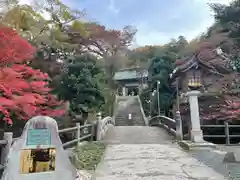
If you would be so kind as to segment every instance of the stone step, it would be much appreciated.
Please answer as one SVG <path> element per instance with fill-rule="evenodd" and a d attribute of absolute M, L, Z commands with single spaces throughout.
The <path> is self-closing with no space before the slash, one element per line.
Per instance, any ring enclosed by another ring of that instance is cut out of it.
<path fill-rule="evenodd" d="M 125 98 L 127 99 L 123 100 L 120 101 L 116 110 L 115 121 L 115 125 L 118 126 L 136 126 L 136 125 L 140 126 L 144 126 L 145 124 L 145 122 L 142 114 L 140 109 L 140 105 L 137 99 L 132 99 Z M 132 119 L 130 120 L 129 121 L 128 117 L 130 113 L 132 115 Z"/>

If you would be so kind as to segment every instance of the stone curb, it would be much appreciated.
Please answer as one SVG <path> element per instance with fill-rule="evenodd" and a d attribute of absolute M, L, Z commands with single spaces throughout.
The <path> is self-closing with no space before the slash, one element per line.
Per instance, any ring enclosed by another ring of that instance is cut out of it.
<path fill-rule="evenodd" d="M 214 150 L 217 146 L 215 144 L 207 142 L 195 143 L 194 143 L 190 141 L 178 141 L 178 143 L 182 149 L 183 148 L 185 150 L 189 150 L 201 148 L 214 148 Z"/>
<path fill-rule="evenodd" d="M 224 151 L 218 148 L 216 144 L 211 143 L 207 142 L 199 143 L 194 143 L 190 141 L 179 141 L 178 143 L 182 149 L 190 151 L 188 150 L 190 150 L 206 148 L 211 148 L 213 152 L 214 152 L 222 156 L 223 159 L 222 160 L 223 163 L 240 163 L 240 162 L 236 157 L 235 152 L 232 152 Z"/>
<path fill-rule="evenodd" d="M 226 150 L 225 148 L 225 150 L 220 147 L 219 146 L 215 152 L 218 152 L 216 153 L 224 155 L 223 160 L 222 162 L 225 163 L 240 163 L 240 161 L 239 152 L 235 152 L 235 150 L 230 148 L 232 147 L 230 146 L 226 146 L 229 147 L 229 150 Z"/>

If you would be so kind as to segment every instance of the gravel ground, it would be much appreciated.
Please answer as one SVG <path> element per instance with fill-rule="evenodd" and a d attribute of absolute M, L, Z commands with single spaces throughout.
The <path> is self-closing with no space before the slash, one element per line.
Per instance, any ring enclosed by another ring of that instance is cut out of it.
<path fill-rule="evenodd" d="M 92 176 L 92 173 L 94 172 L 91 172 L 83 170 L 78 170 L 77 175 L 77 176 L 76 180 L 90 180 Z"/>

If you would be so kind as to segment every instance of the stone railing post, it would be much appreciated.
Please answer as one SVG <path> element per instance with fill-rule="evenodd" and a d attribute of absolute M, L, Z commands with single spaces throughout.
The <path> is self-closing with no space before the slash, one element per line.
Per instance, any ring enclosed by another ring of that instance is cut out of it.
<path fill-rule="evenodd" d="M 98 112 L 97 115 L 97 119 L 100 120 L 102 119 L 102 115 L 101 112 Z"/>
<path fill-rule="evenodd" d="M 182 122 L 180 112 L 181 111 L 177 111 L 176 114 L 176 137 L 178 141 L 179 139 L 179 141 L 183 140 L 183 135 L 182 126 Z"/>
<path fill-rule="evenodd" d="M 122 96 L 126 96 L 126 87 L 122 87 Z"/>
<path fill-rule="evenodd" d="M 80 123 L 76 123 L 77 131 L 76 135 L 77 137 L 76 136 L 77 140 L 77 145 L 81 144 L 80 143 L 80 138 L 81 134 L 80 127 Z"/>
<path fill-rule="evenodd" d="M 96 139 L 97 141 L 101 140 L 101 132 L 102 120 L 101 122 L 102 118 L 101 113 L 100 111 L 97 115 L 97 130 Z"/>
<path fill-rule="evenodd" d="M 186 94 L 189 98 L 190 112 L 192 128 L 191 131 L 191 139 L 192 141 L 197 143 L 198 142 L 204 142 L 203 138 L 203 134 L 201 129 L 200 120 L 199 110 L 198 99 L 199 94 L 200 96 L 200 91 L 189 91 L 191 92 L 187 92 Z"/>
<path fill-rule="evenodd" d="M 3 146 L 1 154 L 1 165 L 4 165 L 5 164 L 8 157 L 8 153 L 10 152 L 10 149 L 12 145 L 13 139 L 13 133 L 11 132 L 5 132 L 4 135 L 3 140 L 6 140 L 7 142 L 7 144 Z"/>

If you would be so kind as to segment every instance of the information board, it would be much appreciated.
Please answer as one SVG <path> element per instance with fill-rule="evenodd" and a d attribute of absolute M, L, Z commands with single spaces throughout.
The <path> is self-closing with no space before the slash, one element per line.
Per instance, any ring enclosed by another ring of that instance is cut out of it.
<path fill-rule="evenodd" d="M 27 141 L 27 145 L 50 145 L 51 143 L 51 134 L 49 130 L 47 129 L 30 129 L 28 130 Z"/>

